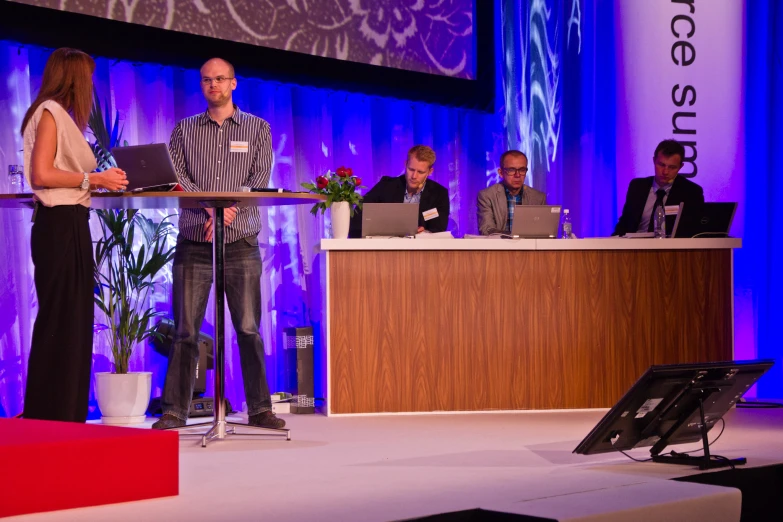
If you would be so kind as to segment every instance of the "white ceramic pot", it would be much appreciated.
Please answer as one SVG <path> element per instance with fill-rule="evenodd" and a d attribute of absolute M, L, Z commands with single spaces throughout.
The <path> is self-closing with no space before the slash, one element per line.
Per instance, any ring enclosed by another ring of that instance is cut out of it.
<path fill-rule="evenodd" d="M 150 399 L 151 389 L 151 372 L 135 372 L 124 374 L 117 374 L 106 372 L 96 372 L 95 377 L 95 393 L 102 416 L 101 420 L 105 424 L 131 424 L 144 422 Z"/>
<path fill-rule="evenodd" d="M 345 201 L 332 203 L 330 207 L 331 211 L 331 217 L 332 233 L 333 239 L 348 239 L 350 220 L 350 210 L 349 203 Z"/>

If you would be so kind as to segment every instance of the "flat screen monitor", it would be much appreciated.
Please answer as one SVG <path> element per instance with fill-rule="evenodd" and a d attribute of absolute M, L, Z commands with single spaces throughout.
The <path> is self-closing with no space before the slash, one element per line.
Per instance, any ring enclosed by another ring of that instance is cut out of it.
<path fill-rule="evenodd" d="M 489 113 L 494 112 L 497 20 L 496 3 L 488 0 L 288 0 L 112 1 L 0 0 L 0 32 L 5 40 L 50 48 L 75 47 L 96 57 L 178 66 L 186 70 L 175 74 L 177 86 L 193 81 L 201 65 L 210 57 L 221 57 L 232 63 L 241 86 L 249 78 L 344 91 L 476 109 Z"/>
<path fill-rule="evenodd" d="M 322 57 L 466 79 L 474 79 L 475 43 L 474 0 L 451 0 L 447 2 L 411 2 L 407 0 L 359 1 L 322 1 L 300 2 L 293 1 L 195 2 L 165 2 L 155 1 L 137 2 L 107 2 L 94 1 L 71 2 L 52 2 L 48 0 L 11 0 L 20 3 L 179 32 Z"/>
<path fill-rule="evenodd" d="M 755 360 L 651 366 L 579 444 L 573 453 L 586 455 L 629 450 L 641 447 L 651 447 L 651 456 L 657 457 L 667 445 L 706 441 L 706 434 L 739 400 L 773 365 L 773 360 Z M 704 422 L 700 421 L 703 409 Z"/>

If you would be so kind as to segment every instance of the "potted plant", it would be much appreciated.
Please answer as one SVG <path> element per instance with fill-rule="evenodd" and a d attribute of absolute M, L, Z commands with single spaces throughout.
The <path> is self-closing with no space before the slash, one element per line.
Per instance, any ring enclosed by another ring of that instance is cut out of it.
<path fill-rule="evenodd" d="M 355 190 L 362 187 L 360 178 L 353 175 L 352 169 L 342 166 L 333 173 L 329 170 L 325 175 L 317 177 L 314 183 L 303 183 L 302 186 L 310 192 L 327 196 L 327 200 L 315 203 L 310 212 L 316 216 L 319 209 L 324 213 L 327 208 L 331 209 L 332 234 L 334 239 L 344 239 L 348 237 L 350 219 L 354 214 L 356 208 L 361 209 L 363 197 Z"/>
<path fill-rule="evenodd" d="M 104 317 L 104 322 L 96 325 L 95 330 L 108 334 L 114 366 L 114 372 L 96 372 L 95 377 L 95 391 L 103 422 L 110 424 L 124 424 L 144 421 L 151 394 L 151 372 L 129 372 L 129 362 L 135 345 L 157 334 L 152 318 L 163 314 L 149 306 L 149 298 L 156 284 L 155 279 L 160 270 L 173 259 L 174 249 L 167 240 L 173 227 L 166 217 L 157 223 L 135 210 L 96 210 L 102 233 L 95 245 L 95 302 Z M 122 132 L 117 117 L 112 121 L 107 107 L 104 120 L 97 94 L 88 125 L 96 140 L 91 145 L 100 169 L 117 166 L 110 150 L 120 142 Z"/>
<path fill-rule="evenodd" d="M 129 372 L 129 360 L 136 345 L 158 334 L 152 322 L 153 318 L 163 314 L 148 306 L 150 294 L 154 291 L 156 274 L 174 257 L 174 247 L 169 245 L 168 236 L 173 227 L 167 218 L 157 223 L 135 210 L 101 210 L 96 212 L 100 219 L 102 237 L 95 243 L 95 302 L 107 321 L 98 328 L 109 335 L 115 372 L 99 372 L 95 374 L 96 395 L 104 423 L 120 423 L 143 422 L 150 398 L 151 372 Z M 137 230 L 141 232 L 140 246 L 134 246 Z"/>

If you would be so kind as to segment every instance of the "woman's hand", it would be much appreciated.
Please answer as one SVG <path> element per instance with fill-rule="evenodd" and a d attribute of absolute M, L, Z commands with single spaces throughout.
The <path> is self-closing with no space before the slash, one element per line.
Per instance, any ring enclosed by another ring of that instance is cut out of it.
<path fill-rule="evenodd" d="M 105 188 L 111 191 L 124 191 L 128 184 L 127 176 L 125 172 L 118 168 L 111 168 L 103 172 L 90 174 L 90 182 L 99 188 Z"/>

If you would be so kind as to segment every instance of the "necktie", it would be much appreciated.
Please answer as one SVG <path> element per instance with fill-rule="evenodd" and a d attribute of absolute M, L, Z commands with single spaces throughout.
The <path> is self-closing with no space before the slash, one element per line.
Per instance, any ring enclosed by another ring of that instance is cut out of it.
<path fill-rule="evenodd" d="M 648 228 L 648 232 L 653 232 L 654 228 L 654 224 L 656 211 L 658 206 L 663 206 L 663 199 L 667 192 L 663 189 L 658 189 L 656 192 L 656 200 L 652 209 L 649 221 Z"/>

